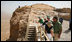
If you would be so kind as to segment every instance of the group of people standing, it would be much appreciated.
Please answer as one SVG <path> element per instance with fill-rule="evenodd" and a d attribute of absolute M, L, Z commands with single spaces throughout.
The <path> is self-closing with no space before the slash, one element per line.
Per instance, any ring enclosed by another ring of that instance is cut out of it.
<path fill-rule="evenodd" d="M 44 18 L 44 22 L 43 20 L 40 16 L 39 18 L 38 16 L 39 20 L 38 22 L 42 25 L 40 26 L 44 26 L 45 24 L 45 32 L 48 37 L 50 41 L 56 41 L 60 38 L 62 31 L 62 23 L 58 21 L 58 17 L 56 16 L 54 16 L 52 20 L 50 20 L 50 16 L 45 16 L 48 18 Z M 46 41 L 46 38 L 45 39 Z"/>

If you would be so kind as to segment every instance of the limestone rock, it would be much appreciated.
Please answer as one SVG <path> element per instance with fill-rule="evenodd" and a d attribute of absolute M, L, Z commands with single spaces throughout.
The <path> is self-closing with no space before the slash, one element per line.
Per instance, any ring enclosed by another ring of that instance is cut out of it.
<path fill-rule="evenodd" d="M 29 11 L 31 10 L 27 7 L 22 8 L 24 7 L 20 8 L 18 8 L 14 11 L 12 16 L 10 20 L 10 39 L 9 40 L 13 41 L 17 41 L 17 38 L 24 37 L 25 37 L 26 28 L 27 28 L 28 17 L 29 13 L 28 15 Z M 27 11 L 28 13 L 26 13 Z"/>
<path fill-rule="evenodd" d="M 35 5 L 31 5 L 31 6 L 24 6 L 24 7 L 18 8 L 14 11 L 12 16 L 10 20 L 10 38 L 9 39 L 10 41 L 18 41 L 18 40 L 20 41 L 25 38 L 25 34 L 26 34 L 27 23 L 29 22 L 31 25 L 32 23 L 36 23 L 38 21 L 38 18 L 39 16 L 42 18 L 46 17 L 48 15 L 53 17 L 53 16 L 58 16 L 58 13 L 57 12 L 53 11 L 56 8 L 53 7 L 48 5 L 45 5 L 45 4 L 35 4 Z M 29 21 L 28 21 L 29 20 Z"/>

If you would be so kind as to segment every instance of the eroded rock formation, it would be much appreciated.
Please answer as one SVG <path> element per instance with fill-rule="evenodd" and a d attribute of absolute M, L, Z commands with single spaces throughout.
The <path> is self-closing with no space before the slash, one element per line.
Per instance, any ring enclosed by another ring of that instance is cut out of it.
<path fill-rule="evenodd" d="M 14 11 L 12 16 L 10 20 L 10 38 L 9 39 L 10 41 L 17 41 L 18 40 L 18 41 L 22 41 L 22 37 L 24 39 L 25 38 L 25 34 L 26 34 L 26 28 L 27 28 L 27 24 L 28 22 L 31 21 L 31 23 L 30 24 L 38 21 L 38 17 L 40 16 L 42 18 L 46 17 L 48 15 L 53 17 L 53 16 L 58 16 L 58 12 L 56 12 L 54 11 L 55 8 L 51 6 L 48 5 L 45 5 L 45 4 L 35 4 L 35 5 L 31 5 L 31 6 L 24 6 L 24 7 L 18 8 Z M 29 14 L 31 15 L 29 16 Z M 17 38 L 20 38 L 20 39 Z M 28 20 L 29 19 L 29 21 Z M 20 40 L 21 39 L 21 40 Z"/>
<path fill-rule="evenodd" d="M 30 9 L 29 7 L 21 7 L 23 8 L 18 8 L 14 11 L 12 16 L 10 20 L 10 39 L 9 40 L 13 41 L 17 41 L 17 38 L 25 37 L 26 28 L 27 28 L 28 17 Z"/>

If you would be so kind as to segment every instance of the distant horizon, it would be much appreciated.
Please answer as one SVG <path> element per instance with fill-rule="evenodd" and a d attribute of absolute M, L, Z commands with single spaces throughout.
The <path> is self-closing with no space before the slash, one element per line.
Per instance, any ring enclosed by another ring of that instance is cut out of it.
<path fill-rule="evenodd" d="M 28 6 L 41 3 L 44 4 L 46 4 L 52 6 L 56 8 L 70 8 L 71 10 L 71 1 L 1 1 L 1 13 L 4 12 L 6 12 L 11 14 L 16 10 L 14 9 L 18 8 L 18 6 L 24 7 L 25 5 Z"/>

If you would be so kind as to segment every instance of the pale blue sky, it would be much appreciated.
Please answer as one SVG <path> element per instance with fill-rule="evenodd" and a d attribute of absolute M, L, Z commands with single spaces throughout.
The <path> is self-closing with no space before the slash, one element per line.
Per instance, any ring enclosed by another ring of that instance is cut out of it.
<path fill-rule="evenodd" d="M 1 15 L 3 11 L 4 12 L 11 13 L 12 14 L 15 9 L 20 5 L 21 6 L 30 5 L 38 3 L 42 3 L 50 5 L 57 8 L 71 8 L 71 1 L 1 1 Z"/>

